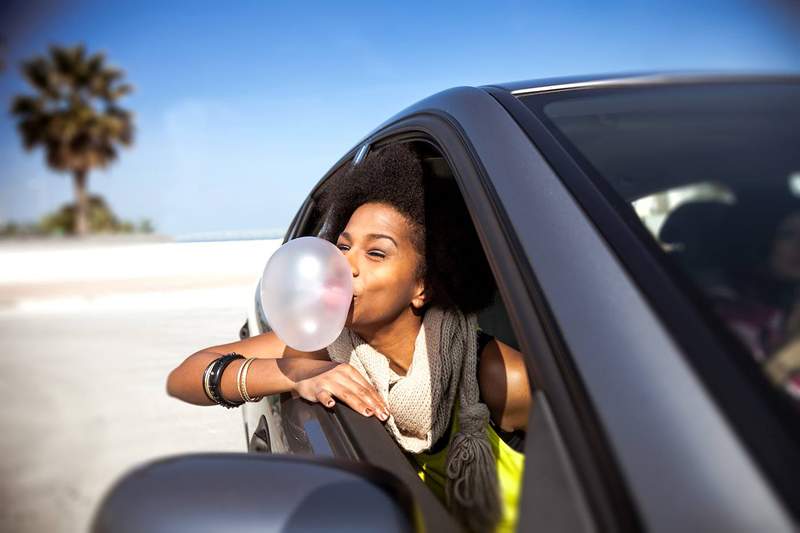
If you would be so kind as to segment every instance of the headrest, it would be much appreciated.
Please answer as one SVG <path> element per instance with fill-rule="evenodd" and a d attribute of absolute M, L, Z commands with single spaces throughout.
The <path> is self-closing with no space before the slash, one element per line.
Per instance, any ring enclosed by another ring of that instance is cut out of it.
<path fill-rule="evenodd" d="M 669 215 L 659 232 L 659 239 L 662 243 L 687 245 L 694 242 L 703 241 L 718 234 L 724 218 L 732 206 L 718 201 L 691 201 L 680 205 Z"/>

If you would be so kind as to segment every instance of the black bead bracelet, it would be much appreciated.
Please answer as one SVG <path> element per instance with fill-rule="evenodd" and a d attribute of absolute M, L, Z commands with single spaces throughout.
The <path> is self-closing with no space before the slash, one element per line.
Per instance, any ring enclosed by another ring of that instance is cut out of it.
<path fill-rule="evenodd" d="M 212 398 L 216 403 L 227 408 L 233 408 L 239 406 L 246 402 L 232 402 L 224 399 L 221 393 L 220 388 L 223 373 L 226 367 L 234 360 L 239 359 L 244 359 L 243 355 L 233 352 L 220 357 L 212 363 L 214 365 L 210 371 L 209 382 L 209 387 Z"/>

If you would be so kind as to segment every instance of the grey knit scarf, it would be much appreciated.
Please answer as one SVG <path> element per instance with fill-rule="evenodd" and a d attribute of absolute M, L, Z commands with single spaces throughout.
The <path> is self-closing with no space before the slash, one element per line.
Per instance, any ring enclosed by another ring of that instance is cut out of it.
<path fill-rule="evenodd" d="M 482 532 L 491 529 L 500 517 L 501 510 L 495 459 L 486 433 L 489 417 L 488 407 L 479 401 L 479 388 L 477 380 L 477 319 L 475 314 L 465 315 L 456 309 L 447 310 L 434 307 L 427 310 L 415 342 L 412 362 L 405 376 L 398 375 L 389 366 L 389 360 L 347 327 L 327 349 L 332 361 L 350 364 L 374 385 L 389 407 L 390 416 L 384 425 L 402 448 L 410 453 L 419 453 L 430 449 L 448 429 L 454 405 L 458 404 L 459 430 L 452 438 L 446 461 L 446 493 L 448 508 L 471 529 Z"/>

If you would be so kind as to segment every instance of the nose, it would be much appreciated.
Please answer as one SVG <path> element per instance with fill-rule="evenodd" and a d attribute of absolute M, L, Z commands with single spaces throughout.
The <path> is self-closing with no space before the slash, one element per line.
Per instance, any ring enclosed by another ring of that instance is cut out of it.
<path fill-rule="evenodd" d="M 359 270 L 357 264 L 357 260 L 355 254 L 347 254 L 345 255 L 351 267 L 352 276 L 357 278 L 359 274 Z"/>

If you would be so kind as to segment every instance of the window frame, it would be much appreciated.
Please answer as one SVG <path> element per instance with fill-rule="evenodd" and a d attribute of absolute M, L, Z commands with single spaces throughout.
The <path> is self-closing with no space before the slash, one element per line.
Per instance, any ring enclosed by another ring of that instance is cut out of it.
<path fill-rule="evenodd" d="M 524 254 L 492 182 L 470 142 L 469 137 L 454 117 L 442 110 L 429 110 L 401 120 L 393 125 L 394 131 L 433 143 L 446 159 L 458 184 L 498 286 L 501 298 L 520 346 L 537 400 L 530 414 L 529 428 L 539 425 L 540 432 L 526 444 L 526 457 L 536 457 L 541 470 L 526 467 L 523 477 L 523 497 L 520 501 L 521 521 L 527 518 L 539 522 L 546 516 L 552 530 L 589 531 L 594 529 L 623 531 L 639 529 L 638 519 L 602 429 L 575 369 L 569 367 L 571 358 L 534 273 Z M 547 457 L 546 466 L 540 461 Z"/>
<path fill-rule="evenodd" d="M 316 403 L 311 403 L 284 393 L 281 397 L 281 410 L 288 408 L 291 418 L 284 418 L 284 430 L 289 432 L 298 452 L 317 454 L 318 448 L 336 457 L 371 463 L 392 472 L 410 490 L 427 529 L 439 531 L 459 531 L 460 527 L 457 522 L 422 481 L 415 470 L 380 422 L 373 417 L 363 417 L 339 401 L 331 411 Z M 354 156 L 364 144 L 360 144 L 341 158 L 317 184 L 309 195 L 290 226 L 284 241 L 303 236 L 316 236 L 329 213 L 314 210 L 328 181 L 346 170 L 351 165 Z M 319 425 L 328 445 L 309 446 L 308 420 Z M 299 417 L 291 413 L 303 412 Z"/>
<path fill-rule="evenodd" d="M 554 342 L 559 345 L 558 350 L 565 350 L 551 317 L 545 318 L 547 305 L 536 287 L 534 277 L 514 240 L 513 231 L 503 219 L 504 215 L 496 196 L 492 197 L 491 184 L 464 132 L 453 118 L 445 114 L 428 111 L 401 119 L 370 137 L 367 142 L 379 146 L 387 142 L 417 140 L 432 143 L 447 160 L 461 192 L 498 285 L 500 295 L 520 344 L 532 384 L 547 381 L 547 389 L 557 396 L 560 426 L 551 407 L 552 399 L 537 390 L 537 401 L 530 417 L 542 430 L 526 449 L 526 454 L 549 459 L 538 466 L 549 471 L 544 481 L 532 467 L 524 472 L 523 487 L 535 485 L 534 489 L 524 487 L 520 506 L 527 516 L 529 511 L 538 521 L 546 514 L 553 527 L 573 531 L 590 531 L 595 520 L 618 530 L 636 529 L 635 514 L 622 486 L 621 480 L 610 458 L 610 451 L 597 422 L 593 423 L 595 431 L 587 433 L 586 426 L 592 414 L 587 411 L 577 415 L 569 387 L 580 387 L 578 383 L 564 384 L 562 371 L 552 354 Z M 575 447 L 582 448 L 581 475 L 577 475 L 574 460 Z M 591 486 L 594 500 L 590 510 L 585 493 L 587 483 Z M 570 426 L 570 447 L 564 444 L 563 425 Z M 537 370 L 544 361 L 547 368 L 546 377 L 542 378 Z M 607 456 L 598 461 L 601 447 Z M 536 362 L 529 356 L 533 352 L 539 355 Z M 573 422 L 580 417 L 581 423 Z"/>

